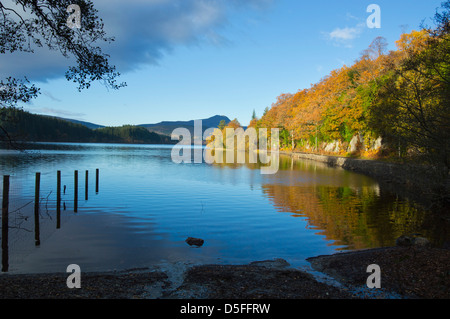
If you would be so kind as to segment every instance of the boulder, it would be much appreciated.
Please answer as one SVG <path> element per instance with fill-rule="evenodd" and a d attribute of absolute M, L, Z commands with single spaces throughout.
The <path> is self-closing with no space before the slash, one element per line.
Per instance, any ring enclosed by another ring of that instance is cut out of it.
<path fill-rule="evenodd" d="M 202 239 L 190 237 L 187 240 L 186 238 L 186 243 L 190 245 L 191 246 L 195 246 L 199 247 L 203 246 L 204 242 L 204 240 Z"/>
<path fill-rule="evenodd" d="M 413 245 L 414 238 L 409 236 L 404 235 L 396 239 L 396 246 L 404 247 L 408 247 Z"/>
<path fill-rule="evenodd" d="M 383 141 L 382 137 L 379 137 L 375 142 L 373 148 L 373 150 L 377 150 L 376 151 L 381 149 L 383 145 L 383 143 L 382 145 Z"/>
<path fill-rule="evenodd" d="M 326 146 L 324 150 L 326 152 L 330 153 L 334 153 L 336 148 L 338 147 L 338 142 L 336 141 L 331 142 L 333 143 L 326 144 Z"/>
<path fill-rule="evenodd" d="M 351 141 L 349 147 L 348 152 L 351 153 L 355 153 L 358 149 L 359 138 L 358 136 L 354 136 Z"/>
<path fill-rule="evenodd" d="M 352 139 L 347 150 L 347 152 L 351 153 L 355 153 L 357 152 L 365 149 L 364 137 L 362 135 L 358 134 L 359 135 L 355 135 Z"/>
<path fill-rule="evenodd" d="M 418 237 L 414 239 L 414 246 L 421 247 L 429 247 L 431 244 L 429 240 L 423 237 Z"/>

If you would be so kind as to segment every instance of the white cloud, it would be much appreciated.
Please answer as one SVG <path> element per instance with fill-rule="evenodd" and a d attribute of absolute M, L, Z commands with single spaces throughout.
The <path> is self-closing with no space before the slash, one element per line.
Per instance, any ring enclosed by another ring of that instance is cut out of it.
<path fill-rule="evenodd" d="M 117 0 L 95 0 L 94 5 L 104 22 L 107 35 L 116 38 L 114 42 L 103 47 L 105 53 L 109 54 L 111 64 L 116 65 L 119 72 L 123 73 L 134 70 L 143 65 L 156 64 L 168 53 L 172 51 L 176 46 L 193 44 L 205 41 L 211 44 L 219 44 L 228 42 L 220 33 L 220 28 L 227 25 L 229 16 L 236 10 L 258 10 L 266 7 L 276 0 L 131 0 L 127 1 Z M 46 47 L 38 50 L 33 54 L 20 53 L 1 55 L 0 70 L 5 74 L 17 77 L 27 76 L 30 80 L 43 81 L 64 75 L 72 61 L 61 56 L 58 51 L 49 51 Z"/>
<path fill-rule="evenodd" d="M 352 41 L 356 39 L 363 33 L 365 26 L 365 24 L 361 23 L 353 27 L 337 28 L 330 32 L 326 32 L 325 34 L 328 39 L 332 41 L 336 44 L 346 45 L 347 46 L 351 46 Z"/>
<path fill-rule="evenodd" d="M 344 41 L 348 40 L 352 40 L 356 38 L 360 33 L 360 30 L 357 28 L 351 28 L 345 27 L 347 28 L 338 28 L 329 33 L 330 38 L 336 40 L 344 40 Z"/>
<path fill-rule="evenodd" d="M 87 114 L 81 113 L 76 113 L 64 110 L 51 108 L 43 107 L 45 108 L 28 108 L 28 111 L 35 113 L 49 115 L 63 117 L 68 117 L 76 119 L 78 119 L 83 117 Z"/>
<path fill-rule="evenodd" d="M 42 91 L 42 95 L 43 94 L 53 101 L 56 102 L 61 102 L 63 101 L 59 99 L 55 97 L 54 97 L 52 93 L 48 91 Z"/>
<path fill-rule="evenodd" d="M 361 19 L 355 16 L 350 13 L 347 13 L 346 16 L 347 20 L 352 20 L 361 21 Z"/>

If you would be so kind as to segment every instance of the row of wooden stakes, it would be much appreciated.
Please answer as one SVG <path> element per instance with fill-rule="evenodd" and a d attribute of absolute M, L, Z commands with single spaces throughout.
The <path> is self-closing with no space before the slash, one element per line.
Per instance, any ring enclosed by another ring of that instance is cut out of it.
<path fill-rule="evenodd" d="M 10 175 L 3 175 L 2 218 L 2 272 L 7 272 L 9 267 L 8 239 L 9 219 L 9 201 L 10 179 Z M 40 246 L 39 207 L 40 209 L 40 189 L 41 173 L 37 172 L 35 176 L 35 188 L 34 211 L 35 241 L 35 246 Z M 56 206 L 57 218 L 56 228 L 59 229 L 61 225 L 61 171 L 57 171 L 57 202 Z M 78 213 L 78 171 L 74 170 L 74 212 Z M 86 169 L 85 176 L 85 200 L 88 200 L 88 191 L 89 171 Z M 95 192 L 99 193 L 99 169 L 96 169 L 96 175 Z M 66 187 L 64 184 L 64 194 Z"/>

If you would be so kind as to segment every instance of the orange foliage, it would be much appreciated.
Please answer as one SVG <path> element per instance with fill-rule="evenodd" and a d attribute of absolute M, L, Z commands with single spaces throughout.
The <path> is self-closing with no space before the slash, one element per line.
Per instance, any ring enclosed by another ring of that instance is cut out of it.
<path fill-rule="evenodd" d="M 366 127 L 365 114 L 367 110 L 367 98 L 360 94 L 361 90 L 385 71 L 386 60 L 391 56 L 384 54 L 385 43 L 383 38 L 377 38 L 358 60 L 351 67 L 345 66 L 333 71 L 319 82 L 306 89 L 301 90 L 294 94 L 281 94 L 264 117 L 253 126 L 268 128 L 276 127 L 287 130 L 294 135 L 295 140 L 307 139 L 320 134 L 324 140 L 343 140 L 342 132 L 343 128 L 355 133 L 364 131 Z"/>

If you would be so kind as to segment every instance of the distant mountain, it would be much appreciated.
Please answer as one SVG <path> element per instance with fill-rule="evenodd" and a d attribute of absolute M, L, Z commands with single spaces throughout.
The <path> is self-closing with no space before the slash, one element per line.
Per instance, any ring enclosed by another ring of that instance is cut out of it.
<path fill-rule="evenodd" d="M 194 132 L 194 120 L 189 121 L 166 121 L 155 124 L 146 124 L 138 125 L 145 128 L 152 132 L 165 135 L 171 136 L 173 131 L 178 128 L 184 128 L 188 129 L 191 133 L 192 136 Z M 213 128 L 217 128 L 222 120 L 226 120 L 225 121 L 227 125 L 231 120 L 225 116 L 216 115 L 207 119 L 202 119 L 202 125 L 203 133 L 206 129 Z"/>

